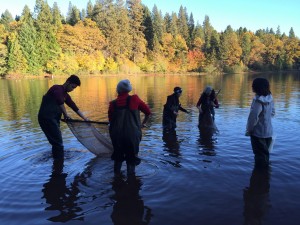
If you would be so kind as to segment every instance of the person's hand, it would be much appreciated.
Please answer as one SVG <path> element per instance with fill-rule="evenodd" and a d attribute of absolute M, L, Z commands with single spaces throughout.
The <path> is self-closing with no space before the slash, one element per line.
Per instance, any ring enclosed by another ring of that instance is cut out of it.
<path fill-rule="evenodd" d="M 172 112 L 176 115 L 178 115 L 178 112 L 174 111 Z"/>
<path fill-rule="evenodd" d="M 65 114 L 64 118 L 67 122 L 67 120 L 72 120 L 72 118 L 70 116 L 66 115 Z"/>
<path fill-rule="evenodd" d="M 142 123 L 141 128 L 148 128 L 148 126 L 144 123 Z"/>

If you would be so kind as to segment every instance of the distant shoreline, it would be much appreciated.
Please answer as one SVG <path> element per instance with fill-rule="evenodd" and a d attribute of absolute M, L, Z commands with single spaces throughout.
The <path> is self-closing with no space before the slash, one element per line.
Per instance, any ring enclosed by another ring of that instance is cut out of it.
<path fill-rule="evenodd" d="M 295 72 L 300 72 L 300 68 L 299 70 L 295 69 L 291 70 L 287 70 L 273 71 L 251 71 L 236 73 L 212 73 L 198 72 L 178 73 L 145 73 L 117 74 L 111 74 L 107 73 L 101 74 L 76 74 L 80 77 L 108 77 L 123 76 L 125 75 L 130 77 L 133 76 L 153 76 L 180 75 L 200 76 L 213 75 L 237 74 L 255 74 L 266 73 Z M 51 74 L 35 75 L 31 75 L 11 74 L 7 74 L 9 75 L 2 76 L 1 79 L 51 79 L 59 77 L 64 78 L 70 76 L 68 75 L 57 75 Z"/>

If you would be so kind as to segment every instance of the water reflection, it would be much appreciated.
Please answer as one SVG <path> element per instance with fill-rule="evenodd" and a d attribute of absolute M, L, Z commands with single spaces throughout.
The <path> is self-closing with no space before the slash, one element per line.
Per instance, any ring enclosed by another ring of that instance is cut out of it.
<path fill-rule="evenodd" d="M 268 210 L 271 206 L 269 197 L 270 183 L 270 168 L 261 169 L 255 167 L 252 172 L 250 180 L 250 185 L 244 189 L 243 197 L 244 199 L 244 224 L 251 225 L 258 225 L 263 223 L 264 216 L 267 214 Z"/>
<path fill-rule="evenodd" d="M 217 143 L 217 138 L 214 136 L 215 132 L 214 130 L 206 128 L 199 128 L 199 137 L 198 141 L 200 149 L 201 149 L 201 154 L 212 156 L 216 155 L 216 153 L 214 149 L 215 147 L 215 143 Z"/>
<path fill-rule="evenodd" d="M 173 156 L 177 157 L 181 155 L 180 152 L 180 144 L 178 140 L 178 136 L 177 135 L 176 130 L 172 130 L 170 131 L 165 131 L 164 130 L 162 139 L 164 142 L 164 146 L 166 150 L 167 151 L 169 152 L 171 156 Z"/>
<path fill-rule="evenodd" d="M 44 193 L 43 198 L 46 198 L 46 203 L 51 206 L 46 207 L 45 210 L 54 211 L 59 211 L 59 215 L 53 216 L 47 219 L 54 222 L 66 222 L 70 220 L 75 218 L 78 220 L 83 220 L 83 216 L 81 216 L 82 209 L 78 206 L 76 202 L 78 199 L 77 195 L 80 192 L 77 185 L 72 185 L 69 189 L 66 184 L 66 180 L 67 174 L 63 173 L 64 161 L 62 160 L 54 160 L 53 162 L 52 173 L 48 182 L 44 184 L 42 192 Z"/>
<path fill-rule="evenodd" d="M 111 218 L 114 225 L 132 225 L 149 224 L 151 219 L 153 215 L 150 208 L 144 205 L 144 202 L 142 198 L 139 194 L 142 184 L 141 178 L 133 175 L 134 176 L 130 176 L 126 179 L 120 176 L 115 176 L 112 184 L 112 188 L 115 193 L 111 198 L 115 203 L 113 207 L 113 211 L 111 215 Z"/>

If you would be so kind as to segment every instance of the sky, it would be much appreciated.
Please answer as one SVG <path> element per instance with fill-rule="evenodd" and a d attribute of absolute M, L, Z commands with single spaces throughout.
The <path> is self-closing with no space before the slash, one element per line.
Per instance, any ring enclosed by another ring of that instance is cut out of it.
<path fill-rule="evenodd" d="M 174 12 L 178 14 L 180 6 L 186 7 L 188 15 L 193 12 L 194 22 L 202 25 L 202 24 L 206 15 L 209 17 L 211 24 L 218 32 L 224 31 L 229 24 L 235 30 L 241 27 L 246 28 L 254 32 L 260 29 L 273 28 L 275 33 L 279 25 L 281 33 L 285 32 L 288 36 L 291 27 L 292 27 L 297 37 L 300 37 L 300 0 L 142 0 L 142 4 L 147 5 L 151 12 L 155 4 L 164 16 L 166 12 L 170 13 Z M 21 15 L 23 9 L 25 5 L 28 5 L 32 12 L 34 10 L 35 0 L 1 0 L 0 7 L 0 13 L 3 13 L 7 8 L 13 16 L 17 15 Z M 69 2 L 68 0 L 47 0 L 48 4 L 52 7 L 54 2 L 57 2 L 62 14 L 65 16 L 68 10 Z M 80 9 L 86 9 L 88 0 L 71 0 L 71 3 Z M 92 0 L 93 5 L 96 0 Z"/>

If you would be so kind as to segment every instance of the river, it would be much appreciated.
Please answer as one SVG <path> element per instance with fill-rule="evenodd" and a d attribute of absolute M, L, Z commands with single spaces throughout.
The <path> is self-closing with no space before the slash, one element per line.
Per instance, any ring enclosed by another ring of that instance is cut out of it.
<path fill-rule="evenodd" d="M 53 84 L 62 84 L 65 79 L 61 77 L 32 79 L 0 79 L 0 86 L 0 166 L 1 170 L 0 207 L 0 224 L 11 225 L 31 225 L 62 224 L 70 225 L 85 224 L 113 224 L 196 225 L 232 224 L 299 225 L 300 193 L 300 129 L 300 73 L 276 73 L 217 75 L 198 76 L 194 75 L 118 76 L 110 76 L 98 77 L 88 76 L 80 78 L 82 85 L 70 94 L 81 110 L 92 120 L 107 121 L 108 103 L 116 97 L 116 85 L 120 79 L 127 78 L 132 82 L 133 91 L 150 106 L 152 113 L 148 128 L 143 129 L 143 138 L 141 144 L 140 155 L 142 162 L 136 169 L 136 177 L 127 178 L 124 165 L 124 177 L 118 178 L 113 175 L 113 163 L 109 157 L 97 157 L 80 144 L 66 125 L 62 122 L 61 127 L 65 148 L 65 159 L 63 165 L 52 165 L 51 148 L 37 122 L 37 115 L 42 97 Z M 262 172 L 254 169 L 254 159 L 249 138 L 244 135 L 246 123 L 253 94 L 251 87 L 252 81 L 257 76 L 269 79 L 275 103 L 276 113 L 273 123 L 276 139 L 270 158 L 270 169 Z M 197 127 L 198 111 L 195 106 L 201 93 L 206 85 L 210 85 L 216 90 L 221 90 L 218 96 L 220 108 L 216 110 L 215 122 L 220 132 L 211 139 L 201 136 Z M 180 113 L 177 120 L 176 135 L 163 136 L 161 123 L 163 107 L 167 96 L 172 94 L 174 86 L 180 86 L 183 90 L 180 100 L 183 107 L 189 110 L 191 114 Z M 61 174 L 53 173 L 57 168 L 61 170 Z M 76 116 L 67 108 L 71 115 Z"/>

